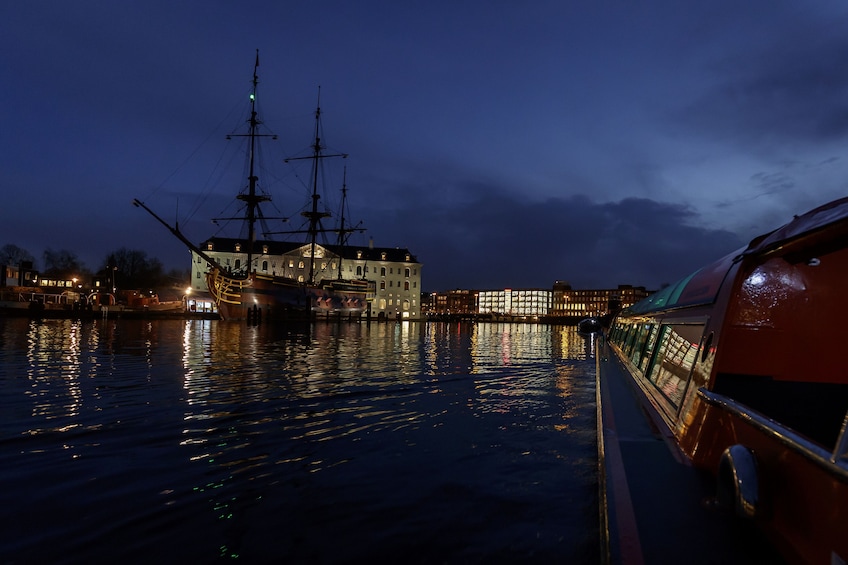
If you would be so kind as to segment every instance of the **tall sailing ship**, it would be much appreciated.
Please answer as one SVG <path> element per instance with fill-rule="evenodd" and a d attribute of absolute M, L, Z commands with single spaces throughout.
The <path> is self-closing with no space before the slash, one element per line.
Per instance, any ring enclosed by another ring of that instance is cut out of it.
<path fill-rule="evenodd" d="M 337 250 L 343 250 L 350 233 L 363 230 L 344 226 L 344 213 L 341 214 L 340 226 L 335 229 L 325 229 L 320 222 L 331 214 L 319 210 L 318 178 L 322 159 L 333 157 L 346 157 L 346 154 L 325 154 L 320 138 L 321 126 L 320 98 L 315 114 L 315 132 L 311 155 L 301 159 L 312 159 L 310 209 L 301 213 L 307 220 L 306 230 L 274 233 L 306 233 L 308 250 L 303 255 L 309 263 L 308 276 L 301 279 L 290 276 L 257 272 L 254 261 L 258 249 L 256 224 L 263 216 L 260 210 L 260 203 L 271 200 L 269 195 L 258 192 L 257 143 L 265 134 L 259 132 L 260 122 L 256 105 L 259 60 L 257 51 L 250 96 L 248 132 L 236 135 L 246 137 L 248 142 L 247 163 L 248 176 L 247 190 L 236 197 L 244 203 L 245 212 L 242 218 L 247 228 L 247 257 L 245 263 L 233 269 L 224 266 L 188 239 L 179 229 L 178 225 L 171 226 L 137 198 L 132 202 L 147 211 L 192 251 L 207 262 L 206 285 L 222 320 L 239 320 L 263 317 L 273 319 L 301 319 L 316 313 L 356 316 L 366 311 L 375 293 L 375 282 L 364 279 L 344 279 L 342 272 L 342 255 L 338 256 L 338 270 L 335 277 L 318 279 L 315 262 L 318 251 L 318 234 L 332 232 L 338 233 Z M 342 187 L 343 198 L 346 198 L 346 186 Z"/>

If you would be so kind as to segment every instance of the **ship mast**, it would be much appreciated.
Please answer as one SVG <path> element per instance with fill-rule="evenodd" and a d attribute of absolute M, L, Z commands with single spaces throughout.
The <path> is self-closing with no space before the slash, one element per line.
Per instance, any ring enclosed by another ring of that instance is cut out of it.
<path fill-rule="evenodd" d="M 318 103 L 315 113 L 315 120 L 314 141 L 312 147 L 312 155 L 308 157 L 286 159 L 285 162 L 303 159 L 312 159 L 312 179 L 311 210 L 300 213 L 310 221 L 308 230 L 310 247 L 310 256 L 309 283 L 315 283 L 315 254 L 317 246 L 317 235 L 321 231 L 320 224 L 322 218 L 329 217 L 329 213 L 319 211 L 318 203 L 321 197 L 318 191 L 318 180 L 320 161 L 325 158 L 336 157 L 346 158 L 348 154 L 322 154 L 324 148 L 321 144 L 320 101 L 320 88 L 319 86 Z"/>
<path fill-rule="evenodd" d="M 360 232 L 365 230 L 359 227 L 362 221 L 350 228 L 345 228 L 345 217 L 347 193 L 346 180 L 346 166 L 343 175 L 342 194 L 337 244 L 339 250 L 338 271 L 337 279 L 342 280 L 343 276 L 342 267 L 342 254 L 347 242 L 348 234 L 359 231 Z"/>
<path fill-rule="evenodd" d="M 247 134 L 232 134 L 238 136 L 245 136 L 249 138 L 249 157 L 248 190 L 247 194 L 239 194 L 237 198 L 245 202 L 247 206 L 246 220 L 248 227 L 248 241 L 246 273 L 248 277 L 252 270 L 253 252 L 256 240 L 256 231 L 255 226 L 257 219 L 257 210 L 261 202 L 270 200 L 269 196 L 258 194 L 256 190 L 258 178 L 255 172 L 256 164 L 256 154 L 257 138 L 264 136 L 258 133 L 259 126 L 262 122 L 258 118 L 256 107 L 256 97 L 258 82 L 259 50 L 257 48 L 250 100 L 250 116 L 248 120 L 249 127 Z"/>

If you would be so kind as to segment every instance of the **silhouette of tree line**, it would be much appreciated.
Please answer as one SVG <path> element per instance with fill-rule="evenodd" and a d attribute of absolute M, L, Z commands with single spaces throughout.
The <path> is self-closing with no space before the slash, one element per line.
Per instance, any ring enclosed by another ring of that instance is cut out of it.
<path fill-rule="evenodd" d="M 78 277 L 84 280 L 96 275 L 109 281 L 113 275 L 115 287 L 137 289 L 151 289 L 186 284 L 190 278 L 189 270 L 172 269 L 166 272 L 160 260 L 147 255 L 146 251 L 129 249 L 123 247 L 108 253 L 97 270 L 93 272 L 89 270 L 74 252 L 66 249 L 55 250 L 50 248 L 44 249 L 41 266 L 29 251 L 13 244 L 6 244 L 0 250 L 0 265 L 19 266 L 29 261 L 42 277 L 61 279 L 68 279 Z"/>

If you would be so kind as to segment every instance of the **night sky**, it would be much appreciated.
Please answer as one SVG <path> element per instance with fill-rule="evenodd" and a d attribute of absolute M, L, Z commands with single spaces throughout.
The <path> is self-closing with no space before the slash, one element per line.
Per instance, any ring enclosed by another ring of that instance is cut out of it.
<path fill-rule="evenodd" d="M 550 287 L 556 279 L 570 281 L 575 288 L 608 288 L 627 283 L 655 289 L 680 278 L 804 212 L 848 193 L 848 4 L 843 2 L 729 1 L 403 1 L 291 2 L 48 1 L 5 2 L 0 12 L 0 140 L 0 246 L 11 242 L 40 259 L 45 248 L 73 250 L 94 271 L 115 248 L 142 249 L 169 268 L 188 268 L 189 256 L 183 245 L 131 201 L 139 198 L 198 242 L 214 235 L 238 236 L 208 219 L 234 213 L 233 196 L 243 187 L 243 159 L 224 136 L 241 128 L 257 48 L 260 53 L 258 101 L 264 128 L 280 138 L 264 146 L 260 184 L 275 198 L 265 215 L 297 217 L 307 199 L 307 174 L 282 159 L 308 154 L 319 87 L 326 149 L 351 155 L 328 165 L 327 204 L 339 197 L 342 167 L 347 166 L 350 218 L 368 228 L 353 244 L 408 248 L 423 264 L 423 290 Z"/>

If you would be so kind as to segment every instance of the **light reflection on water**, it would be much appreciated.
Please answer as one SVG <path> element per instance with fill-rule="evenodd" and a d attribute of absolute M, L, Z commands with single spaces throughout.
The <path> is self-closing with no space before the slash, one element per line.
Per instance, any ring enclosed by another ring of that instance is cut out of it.
<path fill-rule="evenodd" d="M 249 326 L 211 321 L 41 321 L 0 319 L 0 350 L 2 356 L 0 438 L 0 518 L 13 526 L 0 533 L 0 552 L 23 561 L 148 560 L 273 560 L 329 563 L 401 558 L 406 562 L 594 562 L 596 545 L 593 356 L 592 343 L 571 328 L 521 324 L 317 324 L 312 327 Z"/>

